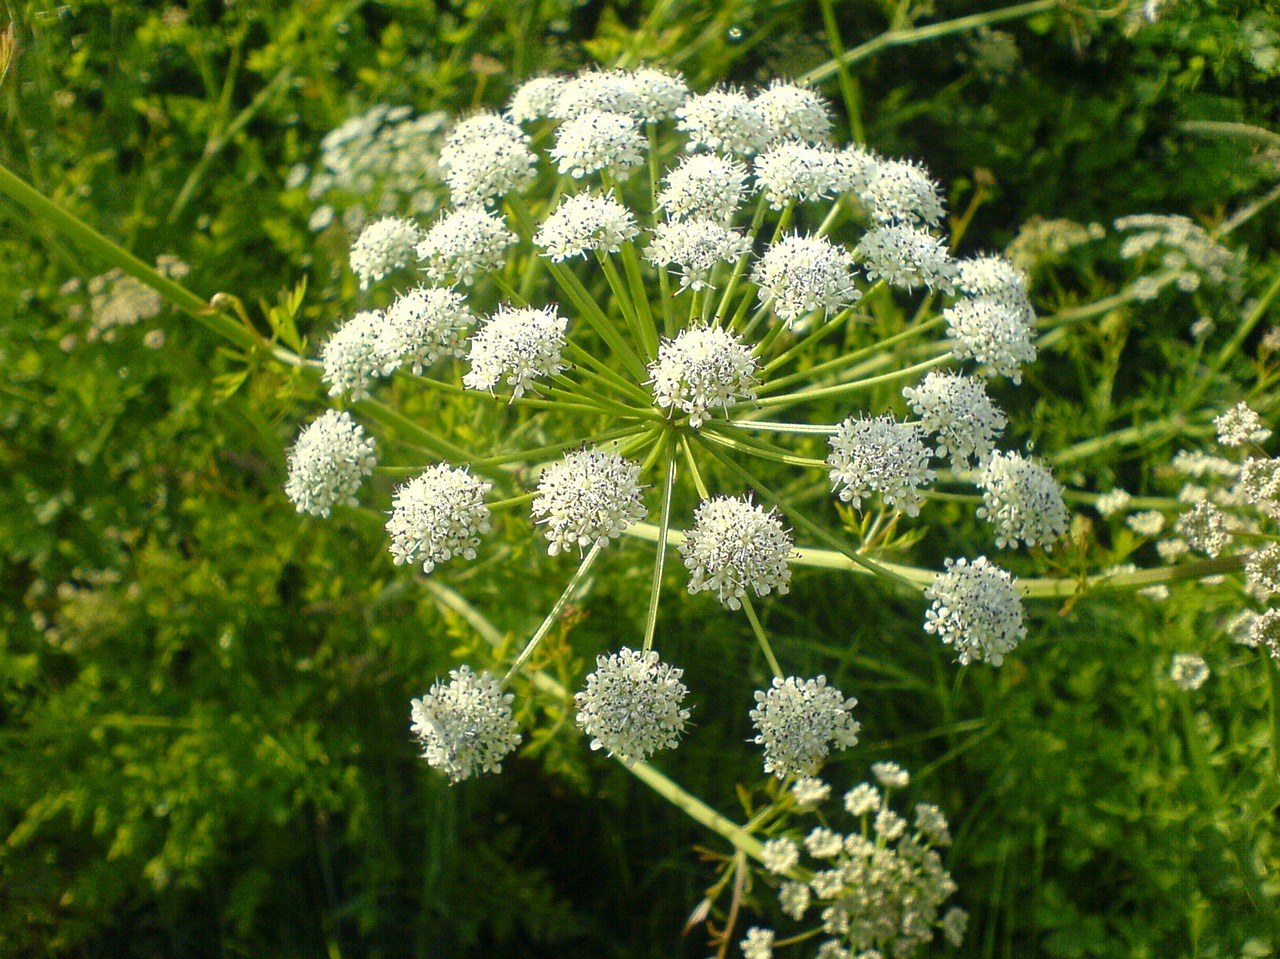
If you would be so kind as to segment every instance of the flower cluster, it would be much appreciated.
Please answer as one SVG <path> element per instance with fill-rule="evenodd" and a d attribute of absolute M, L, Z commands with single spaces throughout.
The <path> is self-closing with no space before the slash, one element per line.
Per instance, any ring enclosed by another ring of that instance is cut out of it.
<path fill-rule="evenodd" d="M 465 664 L 450 672 L 451 680 L 447 683 L 436 681 L 426 695 L 411 702 L 412 731 L 421 741 L 424 757 L 430 766 L 442 770 L 454 783 L 480 772 L 500 772 L 502 760 L 519 744 L 521 738 L 511 710 L 512 694 L 503 692 L 497 680 L 487 673 L 476 674 Z"/>
<path fill-rule="evenodd" d="M 645 643 L 601 658 L 577 699 L 578 723 L 595 747 L 632 763 L 677 744 L 688 718 L 680 675 L 653 650 L 666 549 L 680 550 L 690 593 L 706 592 L 747 619 L 776 677 L 751 710 L 767 774 L 809 778 L 831 751 L 857 742 L 852 700 L 824 680 L 785 676 L 752 603 L 788 592 L 797 552 L 791 526 L 832 546 L 844 540 L 797 511 L 787 470 L 824 468 L 837 499 L 861 509 L 871 500 L 908 518 L 922 514 L 938 481 L 933 456 L 959 471 L 976 468 L 997 545 L 1051 546 L 1067 528 L 1061 490 L 1041 465 L 995 447 L 1007 424 L 979 376 L 1018 378 L 1035 356 L 1034 314 L 1023 274 L 1003 257 L 951 258 L 942 190 L 920 163 L 833 144 L 830 110 L 817 92 L 793 83 L 693 93 L 680 76 L 648 68 L 535 78 L 517 89 L 503 112 L 479 111 L 439 131 L 438 168 L 452 202 L 428 223 L 389 214 L 367 226 L 352 246 L 350 264 L 363 290 L 416 270 L 419 282 L 393 296 L 381 289 L 322 343 L 319 360 L 331 396 L 365 403 L 381 429 L 409 434 L 413 450 L 391 446 L 396 463 L 425 449 L 437 459 L 393 491 L 386 528 L 394 561 L 424 570 L 481 554 L 485 534 L 522 502 L 552 556 L 575 555 L 580 568 L 526 649 L 534 650 L 599 553 L 627 532 L 658 541 Z M 1010 575 L 981 559 L 952 561 L 927 590 L 926 629 L 954 647 L 961 661 L 1000 662 L 1024 634 L 1020 597 Z M 515 729 L 496 719 L 486 742 L 466 704 L 487 702 L 490 717 L 506 708 L 523 653 L 503 684 L 462 670 L 415 705 L 415 723 L 431 761 L 455 779 L 497 768 Z M 374 444 L 346 413 L 329 413 L 302 434 L 291 453 L 287 493 L 302 511 L 319 514 L 349 501 L 373 466 Z M 918 380 L 892 348 L 878 348 L 879 319 L 857 311 L 872 286 L 931 291 L 916 320 L 896 320 L 905 339 L 947 326 L 948 341 L 911 344 L 938 358 Z M 447 411 L 415 421 L 376 411 L 383 397 L 401 399 L 414 389 L 441 390 L 451 397 Z M 847 559 L 881 574 L 875 544 L 848 544 Z M 838 203 L 841 215 L 812 218 L 811 205 Z M 840 408 L 856 395 L 873 396 L 876 408 Z M 819 439 L 826 435 L 830 455 L 815 460 Z M 772 409 L 802 410 L 775 422 Z M 868 390 L 888 375 L 890 391 Z M 922 590 L 931 573 L 914 571 Z"/>
<path fill-rule="evenodd" d="M 938 806 L 918 802 L 910 820 L 890 807 L 893 791 L 905 787 L 910 776 L 894 763 L 884 763 L 872 768 L 879 785 L 863 782 L 844 795 L 844 809 L 860 823 L 846 833 L 821 824 L 810 829 L 799 842 L 784 834 L 766 841 L 762 858 L 770 884 L 776 884 L 780 911 L 798 922 L 814 915 L 823 939 L 814 955 L 826 959 L 879 955 L 909 957 L 919 954 L 940 932 L 953 948 L 961 945 L 968 916 L 961 908 L 944 909 L 947 900 L 958 890 L 938 851 L 951 843 L 948 822 Z M 745 956 L 770 956 L 775 931 L 754 926 L 741 944 Z M 811 861 L 802 863 L 802 850 Z"/>

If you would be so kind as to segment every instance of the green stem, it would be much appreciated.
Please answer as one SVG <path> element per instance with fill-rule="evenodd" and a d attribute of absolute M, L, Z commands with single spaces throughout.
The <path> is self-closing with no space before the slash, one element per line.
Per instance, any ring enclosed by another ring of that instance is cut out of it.
<path fill-rule="evenodd" d="M 586 555 L 575 573 L 554 605 L 528 643 L 512 664 L 500 684 L 501 688 L 505 689 L 530 658 L 552 627 L 558 620 L 562 611 L 570 598 L 576 591 L 604 547 L 601 542 L 596 542 Z"/>
<path fill-rule="evenodd" d="M 264 343 L 262 337 L 214 309 L 204 300 L 133 255 L 74 215 L 55 204 L 0 164 L 0 191 L 33 214 L 51 223 L 55 228 L 106 262 L 154 290 L 170 303 L 239 347 L 251 349 Z"/>
<path fill-rule="evenodd" d="M 753 406 L 760 408 L 792 405 L 818 399 L 837 397 L 866 390 L 882 384 L 904 379 L 940 366 L 952 360 L 952 354 L 948 352 L 917 364 L 884 374 L 833 386 L 813 389 L 760 398 L 754 401 L 745 401 L 735 404 L 735 408 Z M 774 384 L 766 384 L 766 390 Z"/>
<path fill-rule="evenodd" d="M 644 634 L 643 651 L 648 652 L 652 647 L 655 634 L 668 534 L 670 529 L 670 514 L 678 459 L 673 441 L 668 443 L 668 464 L 663 489 L 659 532 Z"/>
<path fill-rule="evenodd" d="M 576 275 L 562 263 L 548 262 L 548 269 L 561 289 L 576 306 L 580 314 L 639 380 L 647 379 L 647 369 L 643 360 L 614 326 Z"/>
<path fill-rule="evenodd" d="M 741 598 L 742 606 L 747 616 L 758 644 L 775 677 L 784 678 L 784 674 L 770 644 L 766 634 L 757 616 L 749 596 L 745 594 Z"/>
<path fill-rule="evenodd" d="M 1052 11 L 1060 5 L 1059 0 L 1031 0 L 1033 1 L 999 10 L 976 14 L 918 28 L 891 29 L 877 37 L 800 76 L 797 81 L 803 84 L 817 84 L 829 78 L 843 66 L 851 66 L 889 48 L 918 43 L 1004 21 L 1032 16 L 1039 13 Z"/>

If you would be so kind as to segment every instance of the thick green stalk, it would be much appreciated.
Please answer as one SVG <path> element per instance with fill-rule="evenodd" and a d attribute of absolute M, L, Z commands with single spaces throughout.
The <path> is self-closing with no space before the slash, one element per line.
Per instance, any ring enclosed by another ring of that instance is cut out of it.
<path fill-rule="evenodd" d="M 0 164 L 0 192 L 35 215 L 49 222 L 62 233 L 94 255 L 154 290 L 174 306 L 241 348 L 252 349 L 264 342 L 261 336 L 214 309 L 210 304 L 130 253 L 74 215 L 55 204 Z"/>
<path fill-rule="evenodd" d="M 664 566 L 668 532 L 670 528 L 670 514 L 678 459 L 674 440 L 666 442 L 668 462 L 662 496 L 659 532 L 644 634 L 643 651 L 647 652 L 652 648 L 655 632 Z"/>

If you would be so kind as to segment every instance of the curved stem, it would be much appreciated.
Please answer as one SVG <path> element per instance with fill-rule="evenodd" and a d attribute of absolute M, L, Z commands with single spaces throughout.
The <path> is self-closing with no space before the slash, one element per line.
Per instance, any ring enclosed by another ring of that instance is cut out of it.
<path fill-rule="evenodd" d="M 668 463 L 663 490 L 658 540 L 644 634 L 643 651 L 648 652 L 652 647 L 655 634 L 668 534 L 670 529 L 670 514 L 678 460 L 674 440 L 667 443 Z"/>

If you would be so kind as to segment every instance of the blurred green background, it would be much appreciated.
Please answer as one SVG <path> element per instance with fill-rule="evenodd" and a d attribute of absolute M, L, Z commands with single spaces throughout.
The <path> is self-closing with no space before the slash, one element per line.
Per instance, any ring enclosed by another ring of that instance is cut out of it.
<path fill-rule="evenodd" d="M 416 757 L 407 704 L 458 661 L 491 655 L 471 627 L 389 559 L 376 515 L 346 511 L 325 522 L 298 517 L 282 495 L 285 445 L 321 404 L 313 385 L 237 355 L 191 319 L 145 301 L 64 238 L 5 200 L 0 209 L 0 736 L 0 956 L 707 956 L 704 929 L 681 930 L 715 873 L 695 847 L 723 848 L 569 729 L 547 723 L 563 703 L 528 701 L 522 718 L 542 730 L 499 776 L 449 787 Z M 1165 604 L 1094 599 L 1067 610 L 1037 605 L 1029 639 L 1001 670 L 957 667 L 919 628 L 922 610 L 869 585 L 808 571 L 767 616 L 791 667 L 825 673 L 859 698 L 863 745 L 831 763 L 829 779 L 847 788 L 877 759 L 894 759 L 917 773 L 913 791 L 944 808 L 958 837 L 947 861 L 973 920 L 962 956 L 1136 957 L 1269 956 L 1279 945 L 1267 661 L 1227 640 L 1222 622 L 1240 599 L 1231 586 L 1197 586 Z M 312 343 L 352 310 L 359 293 L 345 264 L 355 206 L 410 206 L 414 198 L 316 191 L 324 135 L 378 105 L 450 114 L 496 106 L 527 76 L 613 62 L 623 50 L 685 72 L 694 88 L 798 76 L 832 59 L 823 6 L 809 0 L 501 3 L 337 2 L 50 3 L 3 0 L 16 50 L 0 88 L 0 162 L 148 262 L 176 256 L 192 291 L 274 302 L 308 277 L 299 324 Z M 1164 0 L 1153 23 L 1141 7 L 1066 4 L 995 26 L 884 49 L 821 85 L 849 127 L 883 153 L 924 158 L 960 214 L 979 196 L 963 253 L 1002 249 L 1034 218 L 1105 224 L 1129 212 L 1181 213 L 1211 225 L 1275 189 L 1280 155 L 1265 137 L 1207 135 L 1184 124 L 1206 120 L 1274 127 L 1280 91 L 1280 14 L 1268 3 Z M 1274 217 L 1259 214 L 1232 233 L 1231 246 L 1253 251 L 1242 287 L 1121 309 L 1057 342 L 1030 378 L 1039 398 L 1016 409 L 1010 435 L 1049 451 L 1165 412 L 1195 372 L 1189 325 L 1206 314 L 1227 330 L 1276 273 Z M 696 735 L 658 764 L 685 787 L 732 816 L 740 813 L 735 784 L 760 785 L 743 705 L 768 675 L 736 622 L 703 599 L 663 605 L 664 655 L 685 665 L 688 685 L 718 690 L 696 703 Z M 505 629 L 527 632 L 560 589 L 534 545 L 512 534 L 491 561 L 435 574 Z M 622 550 L 600 572 L 589 607 L 557 637 L 546 665 L 573 689 L 620 624 L 644 623 L 633 579 L 646 557 Z M 1168 457 L 1188 441 L 1179 436 L 1075 459 L 1059 478 L 1083 489 L 1157 490 Z M 830 4 L 846 49 L 901 28 L 997 9 L 980 2 Z M 1071 304 L 1115 289 L 1114 240 L 1066 253 L 1033 286 L 1040 304 Z M 1205 654 L 1216 677 L 1193 699 L 1166 682 L 1169 654 Z M 1244 361 L 1220 372 L 1205 402 L 1233 403 L 1257 371 Z M 140 323 L 114 324 L 109 310 L 128 300 Z M 385 509 L 388 479 L 366 501 Z"/>

